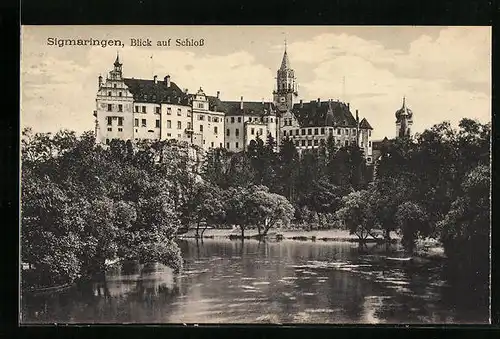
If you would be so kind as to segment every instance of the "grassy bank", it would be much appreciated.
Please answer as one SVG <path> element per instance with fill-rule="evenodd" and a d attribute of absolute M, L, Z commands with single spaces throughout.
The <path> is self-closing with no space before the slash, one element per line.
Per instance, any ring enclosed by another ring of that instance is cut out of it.
<path fill-rule="evenodd" d="M 349 234 L 349 231 L 340 229 L 330 229 L 328 230 L 314 230 L 310 231 L 300 230 L 282 230 L 270 231 L 270 236 L 277 235 L 281 235 L 283 239 L 296 240 L 313 240 L 336 241 L 357 241 L 358 237 L 353 234 Z M 203 238 L 228 238 L 241 236 L 241 231 L 238 229 L 207 229 L 204 233 Z M 179 236 L 179 238 L 194 238 L 196 233 L 195 230 L 189 230 L 188 232 Z M 245 231 L 245 237 L 255 237 L 259 234 L 256 229 L 253 229 Z M 390 235 L 392 239 L 399 239 L 397 234 L 394 233 Z M 382 233 L 378 235 L 382 238 Z"/>

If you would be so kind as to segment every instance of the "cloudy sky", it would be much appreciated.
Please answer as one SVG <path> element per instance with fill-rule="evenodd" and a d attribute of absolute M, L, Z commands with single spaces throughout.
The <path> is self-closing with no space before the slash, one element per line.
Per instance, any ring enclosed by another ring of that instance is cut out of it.
<path fill-rule="evenodd" d="M 23 26 L 22 31 L 21 74 L 21 127 L 29 126 L 38 132 L 56 131 L 63 128 L 79 131 L 93 130 L 93 115 L 99 74 L 106 76 L 119 51 L 125 77 L 151 78 L 156 74 L 161 79 L 168 74 L 179 86 L 193 92 L 202 87 L 205 92 L 214 95 L 218 89 L 223 100 L 239 100 L 241 95 L 246 100 L 271 100 L 277 70 L 282 59 L 285 38 L 290 61 L 299 83 L 299 100 L 331 99 L 349 102 L 352 110 L 359 109 L 360 117 L 366 117 L 373 127 L 375 138 L 394 137 L 395 111 L 401 107 L 403 95 L 414 114 L 414 129 L 420 132 L 436 123 L 448 120 L 455 124 L 463 117 L 475 118 L 483 122 L 491 121 L 491 27 L 419 27 L 319 26 L 315 27 L 297 26 L 275 27 L 201 26 Z M 58 47 L 46 45 L 49 37 L 64 39 L 121 39 L 126 47 Z M 205 39 L 204 47 L 129 47 L 130 38 L 149 38 L 153 41 L 182 38 Z"/>

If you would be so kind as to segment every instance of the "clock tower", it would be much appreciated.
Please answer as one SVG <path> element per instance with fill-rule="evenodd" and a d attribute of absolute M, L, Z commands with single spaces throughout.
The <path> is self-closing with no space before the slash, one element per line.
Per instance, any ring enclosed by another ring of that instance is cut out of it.
<path fill-rule="evenodd" d="M 275 90 L 273 92 L 273 96 L 275 104 L 280 112 L 285 112 L 291 110 L 293 106 L 293 102 L 294 98 L 298 96 L 296 79 L 294 74 L 294 70 L 290 66 L 289 58 L 288 57 L 285 42 L 285 49 L 282 61 L 281 66 L 277 72 L 277 76 L 276 78 L 277 82 Z"/>

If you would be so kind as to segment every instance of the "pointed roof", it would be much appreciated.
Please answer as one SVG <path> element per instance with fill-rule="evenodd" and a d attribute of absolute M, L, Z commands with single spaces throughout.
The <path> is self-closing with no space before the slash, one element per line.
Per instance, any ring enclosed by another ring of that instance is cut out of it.
<path fill-rule="evenodd" d="M 369 129 L 373 130 L 372 126 L 369 123 L 366 119 L 367 118 L 363 118 L 360 123 L 360 129 Z"/>
<path fill-rule="evenodd" d="M 117 51 L 116 61 L 115 59 L 114 65 L 116 66 L 120 66 L 121 64 L 119 60 L 119 54 Z"/>
<path fill-rule="evenodd" d="M 290 69 L 290 64 L 286 49 L 285 50 L 282 61 L 281 65 L 280 70 Z"/>

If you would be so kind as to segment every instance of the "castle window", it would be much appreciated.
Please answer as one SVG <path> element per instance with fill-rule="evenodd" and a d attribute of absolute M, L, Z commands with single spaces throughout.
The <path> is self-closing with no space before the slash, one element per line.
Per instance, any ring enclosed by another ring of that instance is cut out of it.
<path fill-rule="evenodd" d="M 241 117 L 238 117 L 238 123 L 241 123 Z M 250 119 L 251 119 L 251 118 L 250 117 Z"/>
<path fill-rule="evenodd" d="M 325 134 L 325 128 L 321 128 L 321 133 L 322 135 Z"/>
<path fill-rule="evenodd" d="M 142 106 L 142 113 L 146 113 L 146 106 Z"/>
<path fill-rule="evenodd" d="M 177 115 L 180 116 L 181 116 L 181 108 L 178 108 L 177 111 Z"/>
<path fill-rule="evenodd" d="M 235 136 L 238 137 L 239 135 L 239 129 L 235 129 Z"/>
<path fill-rule="evenodd" d="M 203 121 L 204 121 L 204 115 L 200 114 L 198 116 L 198 120 Z"/>
<path fill-rule="evenodd" d="M 301 143 L 302 146 L 305 146 L 306 145 L 306 141 L 304 140 L 302 140 Z"/>
<path fill-rule="evenodd" d="M 214 134 L 218 134 L 218 127 L 216 126 L 214 126 Z"/>
<path fill-rule="evenodd" d="M 231 123 L 234 123 L 235 121 L 234 117 L 231 117 Z"/>
<path fill-rule="evenodd" d="M 187 117 L 191 117 L 191 109 L 188 109 L 187 112 Z"/>
<path fill-rule="evenodd" d="M 136 118 L 134 121 L 134 126 L 137 127 L 139 126 L 139 119 Z"/>
<path fill-rule="evenodd" d="M 312 130 L 310 127 L 307 131 L 308 136 L 309 135 L 312 135 Z"/>
<path fill-rule="evenodd" d="M 118 132 L 122 132 L 124 130 L 122 128 L 118 128 Z"/>
<path fill-rule="evenodd" d="M 203 132 L 203 125 L 200 125 L 200 132 Z"/>
<path fill-rule="evenodd" d="M 156 107 L 155 110 L 155 111 L 158 115 L 159 113 L 160 115 L 161 109 L 160 107 Z"/>
<path fill-rule="evenodd" d="M 160 128 L 160 120 L 158 119 L 156 119 L 156 126 L 154 127 L 159 128 Z"/>
<path fill-rule="evenodd" d="M 112 117 L 107 117 L 107 125 L 110 126 L 112 125 Z"/>
<path fill-rule="evenodd" d="M 273 122 L 273 118 L 271 116 L 270 121 L 272 124 Z"/>
<path fill-rule="evenodd" d="M 307 142 L 308 146 L 312 146 L 312 140 L 307 140 Z"/>
<path fill-rule="evenodd" d="M 135 106 L 135 112 L 138 113 L 139 111 L 139 106 Z"/>
<path fill-rule="evenodd" d="M 349 135 L 349 130 L 347 129 L 345 129 L 345 134 L 348 135 Z"/>
<path fill-rule="evenodd" d="M 251 128 L 251 135 L 254 135 L 255 133 L 255 132 L 254 128 Z M 286 136 L 286 131 L 284 133 Z"/>
<path fill-rule="evenodd" d="M 356 136 L 356 131 L 354 128 L 352 131 L 352 135 L 355 136 Z"/>
<path fill-rule="evenodd" d="M 191 122 L 188 121 L 187 124 L 187 129 L 190 130 L 192 129 Z"/>
<path fill-rule="evenodd" d="M 109 145 L 109 141 L 110 143 L 109 139 L 106 139 L 106 145 Z"/>
<path fill-rule="evenodd" d="M 230 129 L 227 129 L 226 132 L 226 136 L 230 136 Z"/>
<path fill-rule="evenodd" d="M 298 148 L 299 144 L 299 140 L 296 140 L 295 143 L 295 144 Z"/>
<path fill-rule="evenodd" d="M 283 132 L 283 136 L 286 136 L 287 135 L 287 131 L 285 129 Z M 252 134 L 253 134 L 253 133 L 252 132 Z"/>
<path fill-rule="evenodd" d="M 108 93 L 108 96 L 111 96 L 112 94 L 112 92 L 110 90 Z"/>
<path fill-rule="evenodd" d="M 319 142 L 318 139 L 315 139 L 314 142 L 314 146 L 318 146 Z"/>
<path fill-rule="evenodd" d="M 123 105 L 122 104 L 118 104 L 118 112 L 123 112 Z"/>
<path fill-rule="evenodd" d="M 197 107 L 203 109 L 204 107 L 203 103 L 198 103 Z"/>
<path fill-rule="evenodd" d="M 259 130 L 259 135 L 263 135 L 263 130 L 261 127 Z"/>
<path fill-rule="evenodd" d="M 141 123 L 142 127 L 147 127 L 146 120 L 147 119 L 142 119 Z"/>
<path fill-rule="evenodd" d="M 171 137 L 171 133 L 167 133 L 167 137 Z"/>
<path fill-rule="evenodd" d="M 122 92 L 119 92 L 119 97 L 122 97 Z"/>
<path fill-rule="evenodd" d="M 227 149 L 231 148 L 230 147 L 230 143 L 228 141 L 226 147 L 227 145 Z"/>
<path fill-rule="evenodd" d="M 177 124 L 177 129 L 182 129 L 182 125 L 181 121 L 178 121 Z"/>
<path fill-rule="evenodd" d="M 306 130 L 305 129 L 301 129 L 301 134 L 304 135 L 306 134 Z"/>
<path fill-rule="evenodd" d="M 209 115 L 207 119 L 208 119 L 208 122 L 211 122 L 211 117 Z"/>
<path fill-rule="evenodd" d="M 211 146 L 213 149 L 214 145 L 214 142 L 211 142 Z"/>
<path fill-rule="evenodd" d="M 111 132 L 112 130 L 112 128 L 110 127 L 106 129 L 108 130 L 106 131 Z"/>
<path fill-rule="evenodd" d="M 339 127 L 337 130 L 337 135 L 341 135 L 341 130 Z"/>
<path fill-rule="evenodd" d="M 167 128 L 171 128 L 171 120 L 167 120 Z"/>
<path fill-rule="evenodd" d="M 117 88 L 117 84 L 114 84 L 113 87 L 116 88 Z"/>
<path fill-rule="evenodd" d="M 108 104 L 107 107 L 107 111 L 112 111 L 112 104 Z"/>
<path fill-rule="evenodd" d="M 314 131 L 314 135 L 318 135 L 318 128 L 315 128 Z"/>
<path fill-rule="evenodd" d="M 371 130 L 369 130 L 369 137 L 371 137 Z"/>
<path fill-rule="evenodd" d="M 167 115 L 171 115 L 172 114 L 171 109 L 171 107 L 167 107 Z"/>
<path fill-rule="evenodd" d="M 118 126 L 123 126 L 123 117 L 118 117 Z"/>
<path fill-rule="evenodd" d="M 296 131 L 296 135 L 299 135 L 299 129 L 294 130 Z"/>
<path fill-rule="evenodd" d="M 372 143 L 373 142 L 369 141 L 369 147 L 372 147 Z"/>
<path fill-rule="evenodd" d="M 235 144 L 236 149 L 237 148 L 239 148 L 239 144 L 237 141 Z"/>
<path fill-rule="evenodd" d="M 345 140 L 345 146 L 347 147 L 349 144 L 348 140 Z"/>
<path fill-rule="evenodd" d="M 218 117 L 214 117 L 213 119 L 213 123 L 214 122 L 218 123 L 219 121 Z"/>
<path fill-rule="evenodd" d="M 361 141 L 361 147 L 364 147 L 364 143 L 365 142 Z"/>

